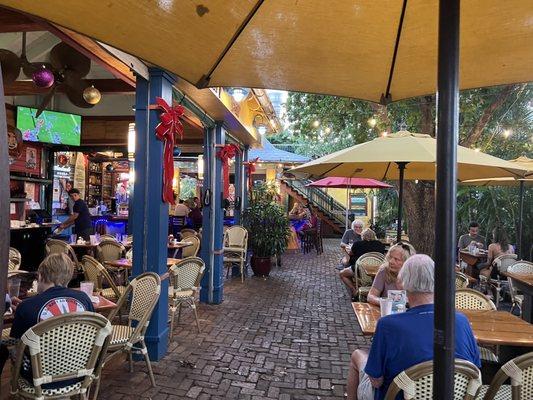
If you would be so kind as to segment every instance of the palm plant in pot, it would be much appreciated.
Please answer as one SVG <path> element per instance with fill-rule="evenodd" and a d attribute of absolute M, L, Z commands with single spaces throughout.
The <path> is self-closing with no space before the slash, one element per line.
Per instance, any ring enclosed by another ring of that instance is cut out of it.
<path fill-rule="evenodd" d="M 255 275 L 264 276 L 268 276 L 272 267 L 271 258 L 276 255 L 281 255 L 286 249 L 290 235 L 289 220 L 284 210 L 275 200 L 277 193 L 270 188 L 265 184 L 254 187 L 252 190 L 249 206 L 243 213 L 243 223 L 249 234 L 249 246 L 252 251 L 251 266 Z"/>

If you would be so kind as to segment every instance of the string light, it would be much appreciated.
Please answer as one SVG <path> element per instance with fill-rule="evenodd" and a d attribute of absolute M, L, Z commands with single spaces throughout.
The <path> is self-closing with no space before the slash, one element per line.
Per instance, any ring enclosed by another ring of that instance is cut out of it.
<path fill-rule="evenodd" d="M 387 131 L 383 131 L 381 135 L 383 137 L 387 137 L 388 133 Z"/>
<path fill-rule="evenodd" d="M 377 121 L 375 117 L 372 117 L 368 119 L 367 122 L 370 127 L 373 128 L 377 125 Z"/>
<path fill-rule="evenodd" d="M 312 127 L 318 128 L 320 126 L 320 122 L 319 120 L 315 120 L 316 121 L 313 121 L 312 125 L 314 126 Z"/>
<path fill-rule="evenodd" d="M 510 129 L 507 129 L 503 130 L 503 135 L 506 139 L 507 138 L 512 134 L 512 130 Z"/>
<path fill-rule="evenodd" d="M 331 132 L 331 128 L 330 127 L 326 127 L 325 129 L 325 133 L 328 134 Z"/>

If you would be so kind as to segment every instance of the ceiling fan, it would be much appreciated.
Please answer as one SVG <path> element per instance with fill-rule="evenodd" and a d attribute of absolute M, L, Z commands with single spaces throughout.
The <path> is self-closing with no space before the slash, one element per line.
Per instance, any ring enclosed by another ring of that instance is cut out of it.
<path fill-rule="evenodd" d="M 67 97 L 73 105 L 83 108 L 93 108 L 95 104 L 88 103 L 84 98 L 84 91 L 91 86 L 89 82 L 83 78 L 89 73 L 91 65 L 90 59 L 63 42 L 56 45 L 50 50 L 50 63 L 36 62 L 29 62 L 26 55 L 26 34 L 24 31 L 22 41 L 22 50 L 20 58 L 14 53 L 5 49 L 0 49 L 0 62 L 2 66 L 2 76 L 5 83 L 9 84 L 15 82 L 19 75 L 21 69 L 26 76 L 31 77 L 40 69 L 44 67 L 53 73 L 53 83 L 40 105 L 37 112 L 36 117 L 40 115 L 50 102 L 56 92 L 59 88 L 63 88 Z"/>

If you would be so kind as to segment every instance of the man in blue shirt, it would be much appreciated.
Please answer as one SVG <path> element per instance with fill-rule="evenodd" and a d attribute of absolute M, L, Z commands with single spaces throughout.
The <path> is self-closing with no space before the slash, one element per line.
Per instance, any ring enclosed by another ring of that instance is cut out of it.
<path fill-rule="evenodd" d="M 15 312 L 10 334 L 12 338 L 20 339 L 27 330 L 38 323 L 51 317 L 72 312 L 95 311 L 90 298 L 82 291 L 66 288 L 72 277 L 75 267 L 66 254 L 52 254 L 45 258 L 38 268 L 38 294 L 21 301 L 13 297 L 12 302 Z M 25 378 L 31 380 L 32 376 L 30 368 L 22 369 L 21 375 Z M 7 355 L 4 350 L 0 356 L 0 368 L 5 362 Z M 43 385 L 43 388 L 50 388 L 56 385 L 62 386 L 68 384 L 63 382 L 58 384 Z"/>
<path fill-rule="evenodd" d="M 347 396 L 348 400 L 383 400 L 391 382 L 399 373 L 419 363 L 433 359 L 433 332 L 434 310 L 433 298 L 434 286 L 434 261 L 427 255 L 420 254 L 411 256 L 404 264 L 399 274 L 399 279 L 407 293 L 410 309 L 404 313 L 395 314 L 380 318 L 369 353 L 363 350 L 357 350 L 352 353 L 351 363 L 348 377 Z M 455 357 L 471 362 L 479 368 L 481 365 L 479 351 L 468 320 L 463 314 L 456 312 L 455 333 Z"/>

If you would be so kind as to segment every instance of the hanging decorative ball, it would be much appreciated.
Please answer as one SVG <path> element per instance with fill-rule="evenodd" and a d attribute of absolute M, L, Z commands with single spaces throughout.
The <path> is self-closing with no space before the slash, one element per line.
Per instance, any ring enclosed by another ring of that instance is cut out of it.
<path fill-rule="evenodd" d="M 90 104 L 94 105 L 99 103 L 102 97 L 100 91 L 97 89 L 92 85 L 91 86 L 86 88 L 83 92 L 83 97 L 85 101 L 89 104 Z"/>
<path fill-rule="evenodd" d="M 181 149 L 178 147 L 174 147 L 173 152 L 173 156 L 175 157 L 179 157 L 181 154 Z"/>
<path fill-rule="evenodd" d="M 52 86 L 55 80 L 53 72 L 51 71 L 44 65 L 32 74 L 32 80 L 37 87 L 42 88 L 48 88 Z"/>

